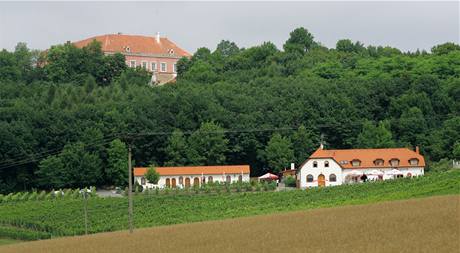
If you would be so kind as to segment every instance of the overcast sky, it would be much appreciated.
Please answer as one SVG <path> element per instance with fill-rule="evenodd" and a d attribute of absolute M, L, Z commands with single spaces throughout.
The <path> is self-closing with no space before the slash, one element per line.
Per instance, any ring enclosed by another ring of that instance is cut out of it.
<path fill-rule="evenodd" d="M 306 28 L 314 35 L 316 40 L 328 47 L 334 47 L 337 40 L 347 38 L 360 41 L 367 45 L 390 45 L 404 50 L 429 49 L 434 45 L 448 41 L 458 43 L 460 35 L 459 1 L 450 2 L 272 2 L 49 2 L 0 2 L 0 48 L 13 49 L 17 42 L 26 42 L 30 48 L 45 49 L 52 45 L 63 43 L 69 40 L 74 41 L 97 35 L 121 32 L 127 34 L 153 35 L 158 31 L 192 53 L 199 47 L 204 46 L 213 49 L 220 40 L 227 39 L 236 42 L 241 48 L 257 45 L 270 40 L 280 48 L 293 29 L 302 26 Z"/>

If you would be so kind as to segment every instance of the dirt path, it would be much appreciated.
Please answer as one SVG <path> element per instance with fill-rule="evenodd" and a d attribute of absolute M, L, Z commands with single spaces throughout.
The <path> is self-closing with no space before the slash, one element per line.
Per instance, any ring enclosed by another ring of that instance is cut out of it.
<path fill-rule="evenodd" d="M 0 252 L 50 252 L 86 252 L 110 253 L 119 252 L 246 252 L 457 252 L 460 248 L 460 195 L 453 195 L 410 200 L 387 202 L 369 205 L 352 206 L 251 217 L 227 220 L 176 225 L 136 230 L 131 236 L 125 231 L 84 236 L 63 238 L 1 246 Z"/>

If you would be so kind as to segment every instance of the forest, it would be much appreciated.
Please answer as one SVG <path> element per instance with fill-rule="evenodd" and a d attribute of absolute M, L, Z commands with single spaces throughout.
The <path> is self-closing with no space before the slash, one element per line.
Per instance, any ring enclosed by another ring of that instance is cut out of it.
<path fill-rule="evenodd" d="M 207 48 L 199 48 L 190 59 L 182 58 L 178 63 L 178 76 L 176 82 L 160 86 L 149 85 L 150 73 L 140 68 L 127 68 L 122 54 L 105 55 L 96 41 L 81 50 L 70 43 L 53 46 L 46 51 L 30 50 L 25 43 L 18 43 L 14 51 L 0 51 L 0 193 L 27 190 L 126 184 L 128 147 L 132 148 L 135 166 L 251 164 L 251 176 L 257 176 L 268 171 L 276 173 L 288 167 L 291 162 L 301 164 L 322 142 L 327 149 L 351 148 L 406 147 L 419 146 L 429 165 L 448 159 L 460 159 L 460 46 L 450 42 L 433 46 L 430 51 L 403 52 L 394 47 L 365 45 L 361 42 L 344 39 L 337 41 L 335 48 L 324 47 L 306 28 L 297 28 L 289 34 L 281 49 L 269 42 L 243 49 L 233 42 L 223 39 L 213 51 Z"/>

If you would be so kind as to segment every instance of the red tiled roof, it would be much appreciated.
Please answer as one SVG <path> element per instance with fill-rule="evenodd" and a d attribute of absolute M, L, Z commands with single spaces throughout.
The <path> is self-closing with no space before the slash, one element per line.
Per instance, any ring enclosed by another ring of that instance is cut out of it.
<path fill-rule="evenodd" d="M 164 37 L 160 38 L 160 43 L 158 43 L 155 37 L 144 36 L 136 35 L 114 34 L 108 34 L 93 37 L 83 40 L 72 43 L 77 47 L 83 47 L 95 40 L 99 41 L 101 44 L 103 52 L 114 52 L 127 53 L 126 47 L 129 47 L 129 53 L 157 54 L 166 55 L 171 55 L 170 49 L 171 50 L 175 51 L 171 54 L 179 57 L 186 56 L 187 58 L 191 54 L 179 47 L 174 43 L 167 38 Z"/>
<path fill-rule="evenodd" d="M 241 173 L 245 174 L 250 173 L 250 165 L 223 165 L 221 166 L 196 166 L 174 167 L 155 167 L 156 171 L 161 175 L 191 175 L 210 174 L 214 174 L 218 175 L 223 174 L 237 174 Z M 145 174 L 148 168 L 146 167 L 135 167 L 134 170 L 134 176 L 141 176 Z"/>
<path fill-rule="evenodd" d="M 327 150 L 319 148 L 309 158 L 332 158 L 345 169 L 354 168 L 386 167 L 409 167 L 414 166 L 409 163 L 409 160 L 414 158 L 420 160 L 417 166 L 424 167 L 425 165 L 425 161 L 422 155 L 407 148 L 396 148 L 374 149 L 351 149 L 331 150 Z M 399 166 L 391 166 L 390 161 L 393 159 L 399 159 Z M 374 165 L 374 160 L 381 159 L 384 161 L 383 165 Z M 361 162 L 359 166 L 352 166 L 351 160 L 358 160 Z"/>

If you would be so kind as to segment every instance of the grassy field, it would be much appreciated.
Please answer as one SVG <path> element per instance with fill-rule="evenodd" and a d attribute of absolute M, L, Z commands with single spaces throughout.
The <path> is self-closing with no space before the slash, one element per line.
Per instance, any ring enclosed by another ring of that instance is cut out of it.
<path fill-rule="evenodd" d="M 135 230 L 132 235 L 125 231 L 38 241 L 0 247 L 0 252 L 6 253 L 35 252 L 57 253 L 68 252 L 102 253 L 108 252 L 195 252 L 333 252 L 458 252 L 460 245 L 460 235 L 459 231 L 460 219 L 459 211 L 460 195 L 451 195 L 407 200 L 385 202 L 374 204 L 348 206 L 252 217 L 167 226 Z"/>
<path fill-rule="evenodd" d="M 17 243 L 22 242 L 21 240 L 17 240 L 8 238 L 0 238 L 0 246 L 2 245 L 13 244 Z"/>
<path fill-rule="evenodd" d="M 231 218 L 280 212 L 358 204 L 374 203 L 379 201 L 394 200 L 450 194 L 460 194 L 460 171 L 443 172 L 412 179 L 402 179 L 377 183 L 370 183 L 315 189 L 280 192 L 236 193 L 185 195 L 169 195 L 165 196 L 149 195 L 142 195 L 134 197 L 134 221 L 137 228 Z M 0 236 L 28 240 L 61 236 L 84 235 L 84 224 L 83 203 L 81 199 L 64 200 L 30 201 L 0 204 Z M 127 229 L 127 198 L 94 198 L 89 200 L 88 206 L 89 228 L 90 233 L 113 231 Z"/>

